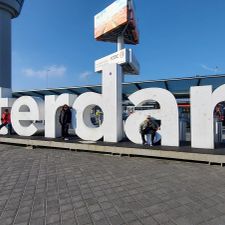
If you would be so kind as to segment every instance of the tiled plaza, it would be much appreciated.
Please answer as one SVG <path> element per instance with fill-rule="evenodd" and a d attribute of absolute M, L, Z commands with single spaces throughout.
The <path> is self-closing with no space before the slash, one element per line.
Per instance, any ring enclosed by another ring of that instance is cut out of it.
<path fill-rule="evenodd" d="M 210 166 L 206 164 L 148 158 L 125 157 L 64 150 L 44 149 L 27 149 L 23 147 L 0 144 L 0 225 L 73 225 L 193 225 L 225 225 L 225 168 L 218 166 Z"/>

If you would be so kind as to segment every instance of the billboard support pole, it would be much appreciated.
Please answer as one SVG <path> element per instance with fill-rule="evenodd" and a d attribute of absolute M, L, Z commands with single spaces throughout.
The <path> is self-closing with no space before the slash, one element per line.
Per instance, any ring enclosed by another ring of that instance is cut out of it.
<path fill-rule="evenodd" d="M 124 39 L 123 35 L 119 35 L 121 36 L 118 36 L 117 41 L 117 51 L 119 51 L 123 49 L 124 49 Z"/>
<path fill-rule="evenodd" d="M 119 51 L 123 49 L 124 49 L 124 37 L 125 36 L 121 35 L 119 37 L 118 35 L 117 42 L 117 51 Z M 124 82 L 124 77 L 122 74 L 122 80 L 120 81 Z"/>

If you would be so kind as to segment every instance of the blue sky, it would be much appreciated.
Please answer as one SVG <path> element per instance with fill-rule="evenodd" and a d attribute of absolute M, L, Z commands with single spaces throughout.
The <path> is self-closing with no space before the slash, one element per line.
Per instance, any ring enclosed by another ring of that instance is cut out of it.
<path fill-rule="evenodd" d="M 96 42 L 94 38 L 94 16 L 114 1 L 112 0 L 89 0 L 85 1 L 71 0 L 26 0 L 21 15 L 12 21 L 12 82 L 13 90 L 43 89 L 47 87 L 51 88 L 71 86 L 101 84 L 101 75 L 94 73 L 94 61 L 116 51 L 116 45 L 111 43 Z M 132 47 L 141 65 L 141 72 L 139 76 L 126 76 L 124 81 L 139 81 L 212 74 L 225 74 L 225 0 L 135 0 L 136 12 L 140 34 L 140 45 L 126 47 Z"/>

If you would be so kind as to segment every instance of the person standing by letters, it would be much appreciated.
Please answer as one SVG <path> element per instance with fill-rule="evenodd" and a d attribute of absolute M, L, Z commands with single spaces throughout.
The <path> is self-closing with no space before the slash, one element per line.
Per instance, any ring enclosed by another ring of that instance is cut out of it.
<path fill-rule="evenodd" d="M 11 119 L 11 115 L 8 109 L 5 109 L 3 113 L 2 112 L 1 120 L 2 124 L 0 125 L 0 129 L 5 126 L 8 128 L 9 135 L 10 134 L 12 134 L 12 130 Z"/>
<path fill-rule="evenodd" d="M 59 118 L 59 122 L 61 125 L 61 130 L 62 136 L 64 139 L 65 140 L 70 140 L 68 139 L 69 133 L 68 135 L 69 126 L 71 122 L 71 111 L 68 105 L 64 104 L 66 105 L 63 105 L 62 109 L 61 109 Z"/>

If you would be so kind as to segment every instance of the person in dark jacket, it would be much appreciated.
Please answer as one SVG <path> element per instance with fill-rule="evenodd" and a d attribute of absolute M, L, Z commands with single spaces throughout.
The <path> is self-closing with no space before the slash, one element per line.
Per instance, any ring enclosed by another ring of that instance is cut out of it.
<path fill-rule="evenodd" d="M 69 126 L 71 122 L 71 111 L 68 105 L 64 104 L 60 113 L 59 120 L 60 125 L 61 123 L 61 128 L 62 136 L 64 139 L 65 140 L 70 140 L 68 139 L 69 133 L 68 135 Z"/>
<path fill-rule="evenodd" d="M 3 113 L 2 112 L 1 120 L 2 124 L 0 125 L 0 129 L 5 126 L 5 127 L 9 128 L 8 129 L 9 134 L 12 134 L 12 130 L 11 119 L 11 115 L 8 109 L 5 109 Z"/>
<path fill-rule="evenodd" d="M 142 140 L 142 144 L 144 145 L 146 144 L 152 146 L 153 144 L 153 142 L 155 135 L 156 132 L 159 128 L 158 124 L 152 119 L 150 115 L 148 116 L 147 116 L 146 120 L 144 120 L 141 124 L 139 128 L 139 131 L 141 135 Z M 145 137 L 146 135 L 147 139 L 146 141 Z"/>

